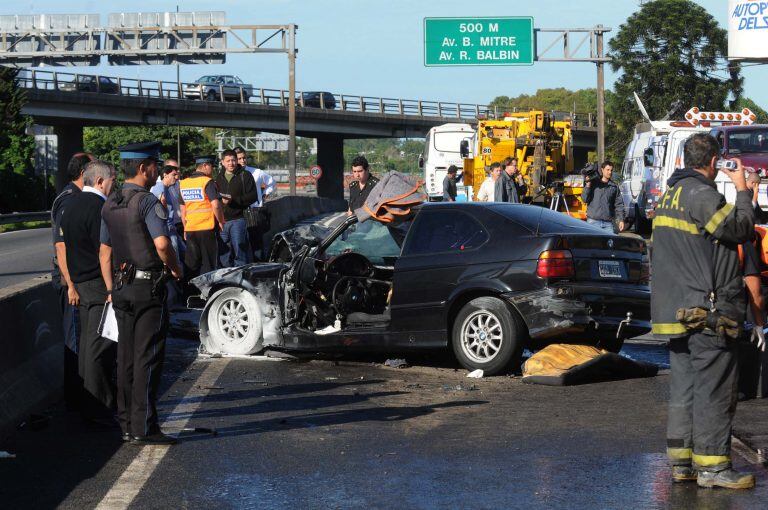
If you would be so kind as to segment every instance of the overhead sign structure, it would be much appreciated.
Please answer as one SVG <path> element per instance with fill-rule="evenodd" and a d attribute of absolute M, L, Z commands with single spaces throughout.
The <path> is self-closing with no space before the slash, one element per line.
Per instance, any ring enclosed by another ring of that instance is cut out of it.
<path fill-rule="evenodd" d="M 728 58 L 732 60 L 763 60 L 768 59 L 768 2 L 763 1 L 729 0 L 728 11 Z"/>
<path fill-rule="evenodd" d="M 535 59 L 534 30 L 532 17 L 480 17 L 476 18 L 424 18 L 424 60 L 425 66 L 501 65 L 532 65 Z"/>

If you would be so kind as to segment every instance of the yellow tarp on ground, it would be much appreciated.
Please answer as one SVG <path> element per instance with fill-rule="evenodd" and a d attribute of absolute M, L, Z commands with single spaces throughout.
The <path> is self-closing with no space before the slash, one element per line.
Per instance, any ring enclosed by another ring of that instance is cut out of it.
<path fill-rule="evenodd" d="M 587 345 L 555 344 L 548 346 L 532 355 L 523 365 L 523 382 L 550 385 L 568 385 L 638 377 L 647 377 L 656 375 L 659 368 L 652 364 L 633 360 L 626 357 Z"/>
<path fill-rule="evenodd" d="M 608 352 L 591 346 L 583 345 L 554 344 L 548 346 L 531 356 L 525 363 L 523 367 L 523 376 L 558 376 L 575 367 L 591 360 L 602 354 Z"/>

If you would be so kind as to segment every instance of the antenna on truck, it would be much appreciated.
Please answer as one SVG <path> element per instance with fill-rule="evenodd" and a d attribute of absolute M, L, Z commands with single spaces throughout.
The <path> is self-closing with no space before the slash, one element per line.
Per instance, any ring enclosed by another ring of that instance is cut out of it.
<path fill-rule="evenodd" d="M 641 100 L 635 91 L 634 93 L 633 91 L 634 98 L 639 109 L 643 117 L 647 123 L 652 123 L 652 122 Z"/>

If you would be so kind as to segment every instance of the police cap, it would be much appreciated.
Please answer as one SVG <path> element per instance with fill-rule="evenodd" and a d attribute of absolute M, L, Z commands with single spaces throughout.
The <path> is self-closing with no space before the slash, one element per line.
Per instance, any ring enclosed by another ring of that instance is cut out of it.
<path fill-rule="evenodd" d="M 197 156 L 195 159 L 195 163 L 196 165 L 200 165 L 209 163 L 211 164 L 215 164 L 217 158 L 214 156 L 209 155 L 207 156 Z"/>
<path fill-rule="evenodd" d="M 129 144 L 118 148 L 120 155 L 120 159 L 154 159 L 159 162 L 161 161 L 160 154 L 161 142 L 146 142 L 142 143 Z"/>

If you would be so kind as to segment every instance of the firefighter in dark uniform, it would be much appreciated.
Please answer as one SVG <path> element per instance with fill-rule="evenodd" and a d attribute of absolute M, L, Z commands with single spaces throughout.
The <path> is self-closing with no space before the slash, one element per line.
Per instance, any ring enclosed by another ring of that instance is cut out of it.
<path fill-rule="evenodd" d="M 370 192 L 379 181 L 379 179 L 370 174 L 368 160 L 363 156 L 356 156 L 352 162 L 352 175 L 355 180 L 350 183 L 349 190 L 349 205 L 348 214 L 351 215 L 357 209 L 363 207 Z"/>
<path fill-rule="evenodd" d="M 118 416 L 124 440 L 137 444 L 173 444 L 177 439 L 164 435 L 160 430 L 156 408 L 157 395 L 161 376 L 168 319 L 165 284 L 170 277 L 179 279 L 182 275 L 171 243 L 167 226 L 167 210 L 149 190 L 157 180 L 160 143 L 130 144 L 120 148 L 121 167 L 126 178 L 123 187 L 109 197 L 102 211 L 101 251 L 102 271 L 115 310 L 119 331 L 117 361 L 118 367 L 117 394 Z"/>
<path fill-rule="evenodd" d="M 672 480 L 679 482 L 696 480 L 700 487 L 754 488 L 754 475 L 741 473 L 732 469 L 730 451 L 731 429 L 736 403 L 737 372 L 736 343 L 745 319 L 746 301 L 742 270 L 739 263 L 738 246 L 753 236 L 754 213 L 741 162 L 735 171 L 726 171 L 738 191 L 735 205 L 728 204 L 715 186 L 719 148 L 717 141 L 707 134 L 695 134 L 684 143 L 684 158 L 687 168 L 676 170 L 668 181 L 668 188 L 657 207 L 653 225 L 653 280 L 651 300 L 652 330 L 655 335 L 669 339 L 671 376 L 667 436 L 667 453 L 672 465 Z"/>

